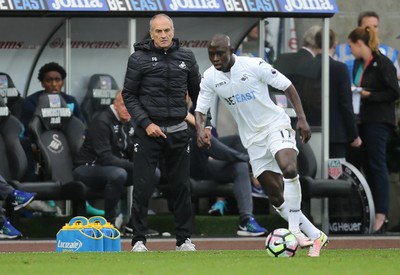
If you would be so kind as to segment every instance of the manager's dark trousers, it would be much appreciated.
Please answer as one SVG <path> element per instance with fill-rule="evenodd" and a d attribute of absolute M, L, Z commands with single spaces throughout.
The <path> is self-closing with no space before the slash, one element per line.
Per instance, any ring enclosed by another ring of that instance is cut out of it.
<path fill-rule="evenodd" d="M 144 129 L 137 127 L 134 134 L 134 147 L 133 160 L 134 164 L 133 181 L 132 222 L 133 231 L 132 246 L 138 241 L 146 242 L 145 232 L 148 228 L 147 219 L 149 200 L 154 189 L 152 182 L 154 182 L 153 177 L 160 157 L 164 158 L 166 178 L 169 185 L 172 205 L 175 220 L 176 242 L 178 246 L 185 242 L 186 238 L 190 238 L 193 226 L 193 217 L 189 177 L 189 142 L 190 136 L 188 130 L 185 130 L 166 134 L 168 138 L 152 138 L 147 135 Z"/>

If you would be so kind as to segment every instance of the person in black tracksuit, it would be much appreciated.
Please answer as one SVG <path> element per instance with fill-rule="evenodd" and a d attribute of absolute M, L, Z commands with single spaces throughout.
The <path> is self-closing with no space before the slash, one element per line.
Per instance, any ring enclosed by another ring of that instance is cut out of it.
<path fill-rule="evenodd" d="M 190 50 L 180 47 L 179 40 L 174 37 L 174 29 L 172 20 L 166 14 L 157 14 L 150 21 L 150 33 L 151 39 L 144 40 L 134 45 L 135 52 L 129 57 L 124 85 L 122 92 L 125 104 L 135 123 L 133 160 L 134 166 L 132 216 L 133 236 L 132 241 L 133 251 L 147 251 L 144 232 L 147 222 L 147 213 L 149 200 L 147 195 L 151 187 L 148 183 L 154 172 L 160 157 L 165 161 L 167 181 L 172 191 L 171 198 L 175 220 L 176 250 L 196 250 L 190 240 L 193 224 L 193 217 L 189 179 L 189 145 L 190 135 L 185 118 L 188 112 L 186 100 L 186 93 L 190 96 L 192 102 L 197 102 L 201 77 L 196 59 Z"/>
<path fill-rule="evenodd" d="M 117 215 L 117 207 L 125 186 L 132 185 L 133 164 L 131 160 L 133 147 L 133 127 L 130 121 L 130 116 L 124 105 L 121 93 L 118 93 L 114 102 L 109 108 L 98 113 L 94 118 L 87 131 L 85 140 L 77 155 L 74 160 L 75 168 L 73 172 L 74 178 L 81 181 L 87 185 L 94 189 L 104 190 L 105 206 L 105 217 L 109 222 L 113 223 Z"/>

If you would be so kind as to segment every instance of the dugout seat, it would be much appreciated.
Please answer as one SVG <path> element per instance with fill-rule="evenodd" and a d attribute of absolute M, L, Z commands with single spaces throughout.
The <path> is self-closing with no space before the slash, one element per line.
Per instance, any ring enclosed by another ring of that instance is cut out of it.
<path fill-rule="evenodd" d="M 303 211 L 306 215 L 311 216 L 311 198 L 323 198 L 346 197 L 352 194 L 355 189 L 351 181 L 338 179 L 337 180 L 331 179 L 316 178 L 317 168 L 317 162 L 313 150 L 309 144 L 302 144 L 298 142 L 299 151 L 298 158 L 298 170 L 301 184 L 302 192 Z"/>
<path fill-rule="evenodd" d="M 113 101 L 117 93 L 119 88 L 117 83 L 111 75 L 107 74 L 95 74 L 91 76 L 86 94 L 81 104 L 81 109 L 85 119 L 86 123 L 89 125 L 95 113 L 99 111 L 107 108 Z"/>
<path fill-rule="evenodd" d="M 66 199 L 73 200 L 73 213 L 78 212 L 82 215 L 86 214 L 86 208 L 85 201 L 87 196 L 90 191 L 86 185 L 80 181 L 74 179 L 72 174 L 74 154 L 78 151 L 83 142 L 85 126 L 82 121 L 75 117 L 70 110 L 62 97 L 58 94 L 50 94 L 44 93 L 40 96 L 34 116 L 29 125 L 30 130 L 39 149 L 41 158 L 42 173 L 45 180 L 57 181 L 61 183 L 62 189 L 60 195 L 60 199 Z"/>
<path fill-rule="evenodd" d="M 28 168 L 28 163 L 27 158 L 19 139 L 20 134 L 23 128 L 22 123 L 14 116 L 10 114 L 8 108 L 0 96 L 0 173 L 14 188 L 28 192 L 32 192 L 36 193 L 35 199 L 40 200 L 65 200 L 70 199 L 74 201 L 84 199 L 81 197 L 84 186 L 83 184 L 69 183 L 64 183 L 58 180 L 54 180 L 50 179 L 45 181 L 31 182 L 22 181 Z M 19 215 L 14 211 L 12 206 L 7 203 L 5 206 L 7 212 L 10 219 L 14 225 L 18 225 L 19 221 Z M 75 214 L 79 214 L 78 210 Z"/>
<path fill-rule="evenodd" d="M 13 81 L 10 76 L 6 73 L 2 72 L 0 72 L 0 96 L 3 97 L 4 102 L 10 110 L 11 114 L 19 119 L 21 118 L 22 108 L 22 103 L 23 99 L 15 86 Z"/>
<path fill-rule="evenodd" d="M 96 189 L 92 189 L 81 181 L 74 179 L 73 172 L 74 167 L 73 162 L 75 156 L 78 152 L 84 141 L 84 136 L 85 126 L 83 122 L 72 114 L 64 100 L 59 94 L 47 94 L 45 93 L 40 96 L 34 118 L 29 125 L 40 151 L 42 161 L 41 165 L 44 178 L 59 181 L 66 186 L 72 186 L 65 192 L 75 194 L 79 193 L 79 197 L 75 204 L 75 206 L 81 215 L 86 215 L 86 210 L 85 201 L 90 200 L 104 199 L 104 190 Z"/>

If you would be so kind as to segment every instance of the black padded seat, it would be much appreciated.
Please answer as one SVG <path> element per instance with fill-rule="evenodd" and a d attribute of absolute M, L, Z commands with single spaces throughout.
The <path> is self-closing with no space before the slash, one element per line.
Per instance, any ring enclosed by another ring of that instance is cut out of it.
<path fill-rule="evenodd" d="M 111 75 L 107 74 L 95 74 L 91 76 L 86 94 L 81 104 L 81 109 L 87 124 L 90 124 L 94 115 L 98 112 L 107 108 L 113 101 L 119 89 L 118 85 L 115 79 Z"/>
<path fill-rule="evenodd" d="M 23 127 L 21 122 L 17 118 L 10 114 L 7 107 L 0 96 L 0 173 L 14 188 L 28 192 L 32 192 L 36 193 L 35 199 L 42 200 L 57 200 L 72 199 L 76 200 L 78 198 L 82 200 L 82 194 L 84 194 L 84 189 L 82 184 L 64 184 L 58 180 L 53 180 L 34 182 L 22 182 L 28 167 L 27 158 L 20 142 L 19 137 Z M 13 224 L 18 224 L 18 216 L 14 211 L 11 205 L 5 204 L 6 210 Z"/>
<path fill-rule="evenodd" d="M 297 161 L 300 180 L 302 190 L 303 212 L 310 216 L 311 198 L 322 198 L 345 197 L 352 195 L 357 190 L 350 180 L 332 179 L 326 179 L 316 178 L 317 168 L 317 162 L 313 151 L 310 145 L 298 143 L 299 145 L 299 152 Z"/>
<path fill-rule="evenodd" d="M 233 183 L 221 183 L 209 180 L 196 180 L 191 178 L 190 181 L 191 182 L 192 194 L 193 197 L 208 197 L 212 198 L 220 196 L 221 197 L 232 197 L 234 196 L 233 191 Z"/>
<path fill-rule="evenodd" d="M 0 73 L 0 97 L 2 97 L 4 101 L 4 102 L 9 109 L 12 115 L 16 116 L 19 120 L 21 118 L 22 110 L 22 103 L 23 99 L 20 94 L 20 93 L 17 89 L 12 79 L 7 73 L 1 72 Z"/>
<path fill-rule="evenodd" d="M 73 116 L 67 105 L 61 96 L 57 94 L 49 94 L 43 93 L 39 99 L 35 114 L 29 126 L 37 144 L 42 158 L 42 163 L 43 173 L 46 180 L 57 181 L 61 183 L 61 189 L 58 194 L 60 199 L 66 199 L 75 201 L 75 206 L 74 213 L 79 212 L 82 214 L 86 214 L 85 199 L 89 191 L 85 184 L 74 179 L 72 174 L 73 166 L 73 156 L 79 149 L 83 142 L 85 126 L 82 121 Z"/>

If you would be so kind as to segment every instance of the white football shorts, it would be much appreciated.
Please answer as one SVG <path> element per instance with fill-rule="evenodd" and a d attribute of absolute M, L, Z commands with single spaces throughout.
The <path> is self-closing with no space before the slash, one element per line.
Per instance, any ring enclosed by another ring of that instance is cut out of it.
<path fill-rule="evenodd" d="M 289 148 L 298 151 L 296 144 L 296 134 L 294 130 L 289 128 L 290 129 L 277 130 L 271 133 L 263 140 L 256 143 L 252 144 L 248 147 L 248 153 L 250 158 L 250 162 L 254 176 L 257 177 L 263 172 L 267 170 L 272 171 L 276 173 L 282 174 L 282 173 L 275 159 L 275 154 L 279 151 L 283 149 Z"/>

